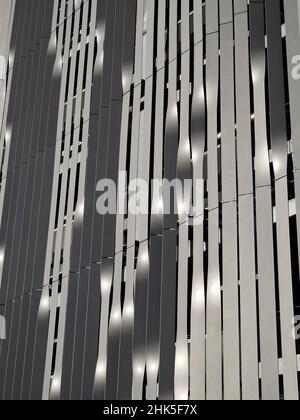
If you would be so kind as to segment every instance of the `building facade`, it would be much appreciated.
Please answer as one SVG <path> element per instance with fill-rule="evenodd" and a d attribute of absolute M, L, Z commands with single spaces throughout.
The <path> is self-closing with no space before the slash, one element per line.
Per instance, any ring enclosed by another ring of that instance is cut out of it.
<path fill-rule="evenodd" d="M 0 0 L 0 399 L 89 400 L 299 400 L 300 340 L 300 172 L 300 0 Z"/>

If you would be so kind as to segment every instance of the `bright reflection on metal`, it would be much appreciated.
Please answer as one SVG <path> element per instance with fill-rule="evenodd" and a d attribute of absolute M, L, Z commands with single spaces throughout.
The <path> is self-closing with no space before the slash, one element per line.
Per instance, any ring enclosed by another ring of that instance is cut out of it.
<path fill-rule="evenodd" d="M 190 154 L 191 149 L 190 148 L 190 144 L 188 138 L 186 141 L 185 148 L 185 152 L 188 154 Z"/>
<path fill-rule="evenodd" d="M 156 372 L 158 368 L 158 363 L 152 362 L 151 362 L 148 367 L 149 371 L 152 373 L 156 373 Z"/>
<path fill-rule="evenodd" d="M 145 265 L 149 263 L 149 258 L 148 251 L 146 250 L 142 253 L 141 258 L 141 262 Z"/>
<path fill-rule="evenodd" d="M 103 281 L 102 279 L 101 286 L 102 292 L 105 293 L 109 291 L 111 287 L 111 282 L 105 279 Z"/>
<path fill-rule="evenodd" d="M 178 111 L 177 104 L 174 104 L 172 108 L 170 110 L 171 115 L 173 118 L 177 118 L 178 114 Z"/>
<path fill-rule="evenodd" d="M 274 160 L 273 158 L 273 165 L 275 174 L 281 172 L 282 168 L 282 162 L 279 158 L 275 158 Z"/>
<path fill-rule="evenodd" d="M 212 297 L 216 297 L 214 298 L 219 299 L 220 293 L 220 284 L 218 280 L 216 278 L 216 280 L 212 282 L 212 284 L 210 288 L 210 296 Z"/>
<path fill-rule="evenodd" d="M 114 322 L 118 322 L 118 324 L 121 320 L 121 315 L 120 311 L 116 310 L 115 310 L 112 316 L 112 320 L 113 318 Z"/>
<path fill-rule="evenodd" d="M 252 75 L 253 84 L 256 84 L 257 83 L 259 79 L 258 76 L 258 72 L 255 70 L 253 70 Z"/>
<path fill-rule="evenodd" d="M 127 304 L 124 310 L 124 313 L 128 318 L 132 318 L 134 314 L 134 308 L 133 304 Z"/>
<path fill-rule="evenodd" d="M 45 310 L 49 310 L 50 306 L 49 298 L 45 297 L 44 296 L 41 300 L 41 309 Z"/>
<path fill-rule="evenodd" d="M 11 127 L 7 127 L 6 129 L 5 136 L 5 140 L 7 144 L 9 144 L 11 140 L 11 136 L 12 132 Z"/>
<path fill-rule="evenodd" d="M 54 391 L 54 392 L 59 390 L 61 385 L 61 379 L 59 378 L 53 378 L 52 383 L 52 391 Z"/>
<path fill-rule="evenodd" d="M 78 206 L 78 216 L 81 218 L 83 218 L 84 214 L 85 204 L 84 206 L 84 201 L 82 201 Z"/>
<path fill-rule="evenodd" d="M 185 355 L 185 354 L 180 355 L 180 353 L 176 359 L 176 364 L 177 368 L 181 368 L 185 369 L 186 367 L 186 365 L 188 361 L 186 356 Z"/>
<path fill-rule="evenodd" d="M 200 305 L 204 304 L 204 297 L 203 290 L 200 288 L 197 289 L 199 290 L 195 290 L 194 299 L 195 299 L 195 303 L 198 303 Z"/>
<path fill-rule="evenodd" d="M 106 363 L 102 362 L 100 362 L 97 364 L 96 373 L 97 377 L 104 377 L 106 372 Z"/>
<path fill-rule="evenodd" d="M 15 54 L 15 50 L 11 50 L 9 56 L 9 67 L 12 67 L 14 63 Z"/>
<path fill-rule="evenodd" d="M 135 369 L 136 373 L 139 375 L 143 374 L 144 370 L 142 366 L 141 365 L 137 365 Z"/>

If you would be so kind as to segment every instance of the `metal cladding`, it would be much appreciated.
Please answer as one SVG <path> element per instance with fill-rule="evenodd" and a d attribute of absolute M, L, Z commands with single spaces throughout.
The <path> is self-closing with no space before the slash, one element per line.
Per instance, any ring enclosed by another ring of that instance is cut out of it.
<path fill-rule="evenodd" d="M 300 117 L 300 0 L 0 0 L 0 400 L 298 400 L 300 387 Z M 110 204 L 108 190 L 115 191 L 116 203 Z M 108 211 L 99 212 L 99 196 Z M 102 189 L 103 180 L 109 181 L 109 189 Z"/>

